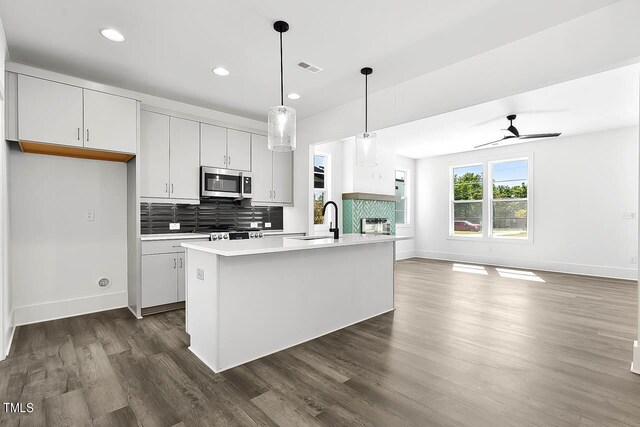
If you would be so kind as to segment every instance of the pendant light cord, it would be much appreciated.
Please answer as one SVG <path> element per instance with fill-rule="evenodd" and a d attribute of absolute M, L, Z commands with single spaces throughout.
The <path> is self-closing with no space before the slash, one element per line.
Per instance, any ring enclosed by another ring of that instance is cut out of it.
<path fill-rule="evenodd" d="M 281 71 L 281 105 L 285 106 L 284 105 L 283 96 L 283 50 L 282 41 L 283 35 L 282 37 L 282 32 L 280 32 L 280 57 L 281 61 L 280 65 Z"/>
<path fill-rule="evenodd" d="M 365 75 L 365 133 L 369 132 L 368 131 L 368 75 Z"/>

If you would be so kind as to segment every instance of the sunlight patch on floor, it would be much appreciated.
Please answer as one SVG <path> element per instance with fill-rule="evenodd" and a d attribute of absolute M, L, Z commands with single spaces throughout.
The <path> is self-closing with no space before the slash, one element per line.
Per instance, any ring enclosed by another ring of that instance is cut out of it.
<path fill-rule="evenodd" d="M 453 263 L 453 271 L 458 272 L 477 274 L 484 275 L 488 275 L 488 273 L 484 267 L 479 265 L 465 264 Z"/>
<path fill-rule="evenodd" d="M 529 271 L 517 270 L 501 268 L 496 268 L 496 270 L 501 277 L 506 278 L 523 280 L 539 282 L 546 282 L 534 273 Z"/>

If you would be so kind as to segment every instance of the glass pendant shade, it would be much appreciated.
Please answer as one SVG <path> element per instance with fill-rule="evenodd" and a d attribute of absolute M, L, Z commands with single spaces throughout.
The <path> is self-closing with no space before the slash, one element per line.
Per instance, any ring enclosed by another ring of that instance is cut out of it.
<path fill-rule="evenodd" d="M 281 105 L 270 108 L 268 114 L 268 148 L 273 151 L 286 152 L 296 150 L 296 110 L 290 107 Z"/>
<path fill-rule="evenodd" d="M 356 165 L 360 167 L 367 167 L 376 166 L 378 163 L 378 156 L 376 139 L 377 135 L 371 132 L 365 132 L 356 136 Z"/>

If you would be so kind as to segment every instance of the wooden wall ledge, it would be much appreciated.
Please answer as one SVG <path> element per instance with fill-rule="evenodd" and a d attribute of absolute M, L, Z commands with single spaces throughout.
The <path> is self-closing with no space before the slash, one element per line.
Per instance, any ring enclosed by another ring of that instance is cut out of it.
<path fill-rule="evenodd" d="M 353 192 L 355 193 L 342 193 L 342 200 L 366 200 L 383 201 L 387 201 L 396 202 L 400 199 L 394 195 L 388 195 L 369 193 Z"/>
<path fill-rule="evenodd" d="M 68 157 L 119 162 L 127 162 L 136 155 L 134 154 L 104 151 L 80 147 L 75 147 L 26 141 L 20 140 L 19 145 L 22 151 L 28 153 L 43 154 Z"/>

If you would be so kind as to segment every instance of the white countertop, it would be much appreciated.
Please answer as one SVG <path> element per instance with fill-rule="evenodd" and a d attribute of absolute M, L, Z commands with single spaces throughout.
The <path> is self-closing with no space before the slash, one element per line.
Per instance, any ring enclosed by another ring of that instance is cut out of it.
<path fill-rule="evenodd" d="M 175 240 L 198 239 L 209 239 L 211 235 L 200 233 L 167 233 L 165 234 L 153 234 L 141 235 L 141 241 L 147 241 L 170 240 Z"/>
<path fill-rule="evenodd" d="M 256 239 L 224 241 L 181 243 L 183 247 L 223 256 L 234 256 L 281 252 L 348 246 L 405 240 L 409 240 L 413 237 L 406 237 L 386 235 L 345 234 L 341 236 L 339 240 L 334 240 L 332 237 L 312 240 L 303 240 L 293 237 L 288 237 L 265 239 Z"/>

